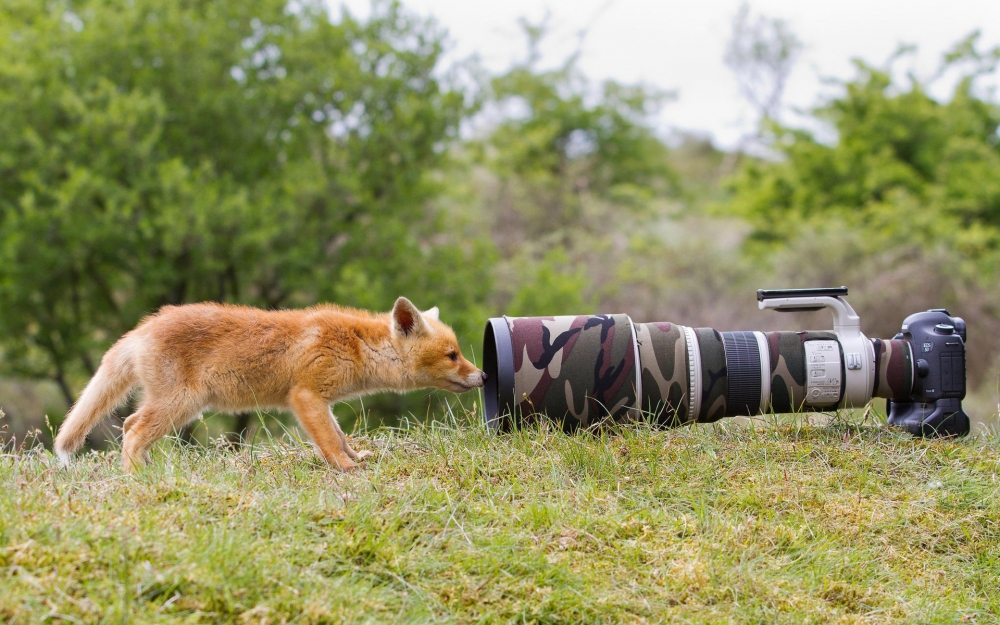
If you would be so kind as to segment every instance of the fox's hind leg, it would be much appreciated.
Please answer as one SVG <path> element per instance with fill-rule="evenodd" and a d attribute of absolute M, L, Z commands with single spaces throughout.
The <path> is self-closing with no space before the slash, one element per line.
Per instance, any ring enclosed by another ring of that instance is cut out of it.
<path fill-rule="evenodd" d="M 135 413 L 128 417 L 123 424 L 123 442 L 122 459 L 125 470 L 131 472 L 148 461 L 148 450 L 153 443 L 173 431 L 178 430 L 195 418 L 200 412 L 201 406 L 192 406 L 189 402 L 179 401 L 164 401 L 152 398 L 146 398 Z"/>
<path fill-rule="evenodd" d="M 373 452 L 365 450 L 358 452 L 352 449 L 346 436 L 340 427 L 336 417 L 330 409 L 328 408 L 329 417 L 332 422 L 334 427 L 339 434 L 340 439 L 342 443 L 342 449 L 351 459 L 356 461 L 364 458 L 373 455 Z"/>
<path fill-rule="evenodd" d="M 353 459 L 345 436 L 334 419 L 325 400 L 313 391 L 306 388 L 299 387 L 292 390 L 289 395 L 289 403 L 297 418 L 319 449 L 324 458 L 332 465 L 344 471 L 350 471 L 357 467 Z"/>

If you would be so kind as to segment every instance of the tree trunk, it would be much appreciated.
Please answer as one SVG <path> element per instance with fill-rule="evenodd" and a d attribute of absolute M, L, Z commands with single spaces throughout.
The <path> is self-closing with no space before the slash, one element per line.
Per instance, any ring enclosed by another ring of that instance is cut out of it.
<path fill-rule="evenodd" d="M 56 373 L 52 378 L 58 386 L 67 404 L 67 412 L 75 402 L 75 398 L 65 378 L 64 372 L 63 372 L 61 367 L 58 367 Z"/>

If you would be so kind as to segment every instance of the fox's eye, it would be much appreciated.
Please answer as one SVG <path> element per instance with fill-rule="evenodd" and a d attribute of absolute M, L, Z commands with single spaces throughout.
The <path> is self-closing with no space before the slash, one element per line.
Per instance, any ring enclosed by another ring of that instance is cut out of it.
<path fill-rule="evenodd" d="M 449 359 L 453 361 L 457 361 L 458 357 L 456 352 L 452 352 L 447 355 Z"/>

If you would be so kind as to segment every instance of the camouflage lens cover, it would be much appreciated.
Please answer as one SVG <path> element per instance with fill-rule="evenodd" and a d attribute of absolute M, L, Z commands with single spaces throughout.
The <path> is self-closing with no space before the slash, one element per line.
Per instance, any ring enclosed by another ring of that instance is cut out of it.
<path fill-rule="evenodd" d="M 771 379 L 770 412 L 777 414 L 812 410 L 804 403 L 806 395 L 806 369 L 804 343 L 810 340 L 837 340 L 836 334 L 828 331 L 805 331 L 801 332 L 771 332 L 765 333 L 769 350 Z"/>
<path fill-rule="evenodd" d="M 873 389 L 873 396 L 899 400 L 908 399 L 912 391 L 913 381 L 913 365 L 910 347 L 906 341 L 895 339 L 886 340 L 878 339 L 872 339 L 875 357 L 875 375 Z"/>
<path fill-rule="evenodd" d="M 699 328 L 694 330 L 698 339 L 702 373 L 701 377 L 702 387 L 702 394 L 698 422 L 714 422 L 726 416 L 727 408 L 728 382 L 728 374 L 725 347 L 722 336 L 717 330 L 710 328 Z"/>
<path fill-rule="evenodd" d="M 680 425 L 688 420 L 690 378 L 686 343 L 681 326 L 667 322 L 635 324 L 641 365 L 642 395 L 642 410 L 657 423 L 665 426 Z"/>
<path fill-rule="evenodd" d="M 497 396 L 512 397 L 516 406 L 512 420 L 522 423 L 541 413 L 561 424 L 566 431 L 588 426 L 609 417 L 618 420 L 647 417 L 665 427 L 693 421 L 714 422 L 726 416 L 756 412 L 759 394 L 750 400 L 753 383 L 759 367 L 746 359 L 761 355 L 755 344 L 732 355 L 733 373 L 728 370 L 725 336 L 712 328 L 693 329 L 666 322 L 633 324 L 627 315 L 586 315 L 576 316 L 504 318 L 509 333 L 513 368 L 512 383 L 498 376 Z M 770 413 L 786 413 L 816 409 L 806 405 L 807 373 L 805 343 L 814 340 L 838 341 L 835 333 L 827 331 L 765 332 L 769 361 L 770 395 L 764 399 Z M 873 396 L 895 399 L 908 399 L 913 387 L 913 358 L 907 341 L 872 339 L 875 357 Z M 745 370 L 730 399 L 730 374 L 739 374 L 742 366 Z M 697 397 L 691 397 L 692 375 L 700 379 Z M 690 414 L 692 402 L 699 406 L 697 415 Z"/>
<path fill-rule="evenodd" d="M 514 359 L 514 397 L 522 418 L 541 413 L 562 424 L 566 431 L 593 424 L 606 417 L 621 418 L 637 406 L 636 369 L 636 352 L 631 322 L 627 315 L 594 315 L 586 316 L 531 317 L 508 318 Z"/>

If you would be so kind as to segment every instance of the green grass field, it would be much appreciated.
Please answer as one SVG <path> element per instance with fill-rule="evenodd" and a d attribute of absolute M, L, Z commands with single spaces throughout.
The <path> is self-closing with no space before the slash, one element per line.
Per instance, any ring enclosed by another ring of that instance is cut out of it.
<path fill-rule="evenodd" d="M 451 419 L 451 425 L 424 426 L 408 432 L 382 430 L 354 438 L 356 448 L 375 451 L 359 473 L 344 476 L 321 464 L 308 446 L 288 435 L 237 449 L 166 442 L 156 446 L 153 463 L 135 476 L 124 475 L 116 453 L 85 453 L 65 472 L 47 451 L 7 452 L 0 461 L 0 621 L 14 623 L 222 623 L 458 622 L 462 623 L 717 622 L 995 622 L 1000 620 L 1000 441 L 992 437 L 928 443 L 875 426 L 860 427 L 838 420 L 820 427 L 800 421 L 655 430 L 640 427 L 569 436 L 544 428 L 498 437 Z"/>

